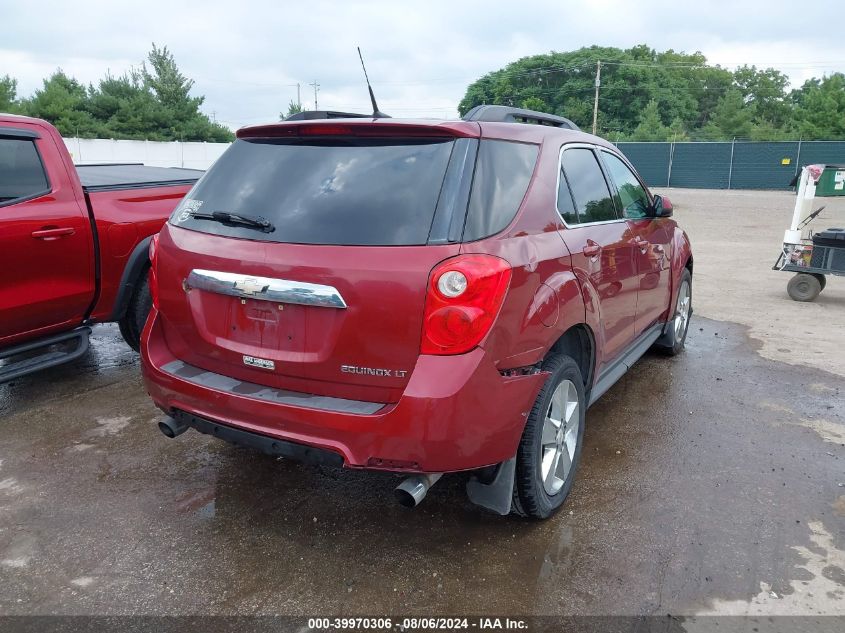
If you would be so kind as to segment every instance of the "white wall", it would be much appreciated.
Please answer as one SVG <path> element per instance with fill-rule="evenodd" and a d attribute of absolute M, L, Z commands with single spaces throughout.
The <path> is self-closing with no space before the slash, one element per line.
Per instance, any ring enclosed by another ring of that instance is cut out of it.
<path fill-rule="evenodd" d="M 99 139 L 80 139 L 72 137 L 63 139 L 75 164 L 108 163 L 141 163 L 152 166 L 169 167 L 182 167 L 198 169 L 207 169 L 223 152 L 230 145 L 226 143 L 184 142 L 167 142 Z"/>

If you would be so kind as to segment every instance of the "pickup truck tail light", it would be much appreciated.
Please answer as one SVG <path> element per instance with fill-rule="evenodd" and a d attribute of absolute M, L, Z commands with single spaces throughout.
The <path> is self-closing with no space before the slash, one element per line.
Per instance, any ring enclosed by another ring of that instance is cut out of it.
<path fill-rule="evenodd" d="M 156 234 L 151 237 L 149 252 L 150 267 L 148 277 L 148 284 L 153 306 L 157 311 L 159 308 L 159 296 L 157 278 L 157 255 L 159 235 Z"/>
<path fill-rule="evenodd" d="M 464 353 L 477 345 L 489 331 L 500 309 L 511 278 L 511 266 L 504 260 L 490 255 L 470 254 L 459 256 L 443 261 L 432 270 L 428 281 L 421 347 L 421 354 L 450 355 Z"/>

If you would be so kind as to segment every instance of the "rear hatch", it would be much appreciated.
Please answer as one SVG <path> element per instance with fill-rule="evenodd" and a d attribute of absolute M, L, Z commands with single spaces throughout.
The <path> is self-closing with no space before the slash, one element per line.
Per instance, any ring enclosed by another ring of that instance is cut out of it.
<path fill-rule="evenodd" d="M 399 129 L 388 135 L 359 134 L 366 126 L 351 127 L 310 125 L 289 133 L 287 124 L 267 129 L 268 133 L 237 140 L 184 199 L 159 237 L 157 260 L 160 311 L 166 340 L 173 354 L 190 365 L 257 384 L 308 393 L 375 402 L 395 402 L 401 395 L 418 357 L 428 275 L 437 262 L 457 254 L 460 246 L 448 237 L 454 209 L 467 207 L 459 186 L 475 141 L 435 127 Z"/>

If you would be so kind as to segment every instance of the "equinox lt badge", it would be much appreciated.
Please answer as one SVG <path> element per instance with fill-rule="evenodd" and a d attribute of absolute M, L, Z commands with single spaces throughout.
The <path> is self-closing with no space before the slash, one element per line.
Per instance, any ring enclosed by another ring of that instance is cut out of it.
<path fill-rule="evenodd" d="M 341 365 L 340 370 L 343 373 L 375 376 L 382 377 L 395 377 L 402 378 L 406 376 L 407 371 L 401 370 L 363 367 L 351 365 Z"/>
<path fill-rule="evenodd" d="M 243 355 L 243 361 L 245 365 L 262 368 L 262 369 L 275 370 L 275 365 L 274 361 L 267 359 L 259 358 L 247 355 Z"/>

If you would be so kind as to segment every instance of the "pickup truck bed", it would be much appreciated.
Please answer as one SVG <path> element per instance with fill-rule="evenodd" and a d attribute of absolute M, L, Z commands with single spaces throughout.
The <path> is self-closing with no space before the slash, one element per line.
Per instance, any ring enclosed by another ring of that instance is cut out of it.
<path fill-rule="evenodd" d="M 93 164 L 89 165 L 75 165 L 84 191 L 102 191 L 112 189 L 148 188 L 153 187 L 175 185 L 192 185 L 204 172 L 199 170 L 180 168 L 171 168 L 147 166 L 140 164 Z"/>

